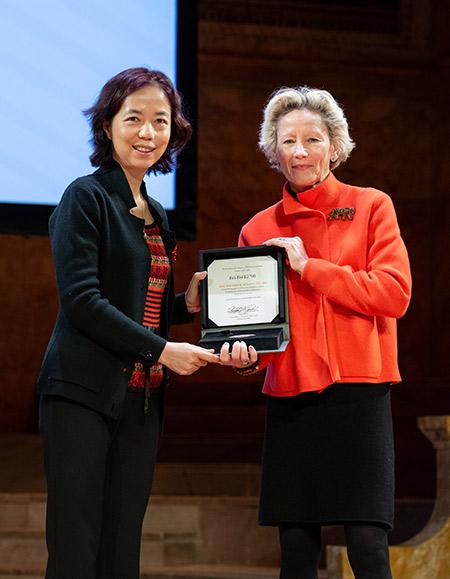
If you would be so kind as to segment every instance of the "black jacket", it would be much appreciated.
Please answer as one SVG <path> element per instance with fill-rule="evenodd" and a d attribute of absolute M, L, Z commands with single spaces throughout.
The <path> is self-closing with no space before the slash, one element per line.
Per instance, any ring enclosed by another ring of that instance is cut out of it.
<path fill-rule="evenodd" d="M 129 210 L 135 205 L 127 180 L 120 166 L 116 164 L 112 169 L 100 169 L 91 175 L 79 178 L 69 185 L 48 223 L 56 274 L 60 306 L 54 329 L 47 348 L 38 382 L 40 392 L 64 396 L 114 417 L 119 415 L 134 363 L 138 359 L 150 365 L 157 361 L 165 344 L 172 317 L 179 322 L 190 320 L 183 294 L 174 297 L 172 273 L 167 285 L 162 305 L 160 337 L 142 327 L 142 321 L 150 268 L 150 255 L 143 233 L 143 221 L 130 214 Z M 165 211 L 159 203 L 148 197 L 143 184 L 142 192 L 159 227 L 166 251 L 172 266 L 172 252 L 176 243 L 174 234 L 170 231 Z"/>

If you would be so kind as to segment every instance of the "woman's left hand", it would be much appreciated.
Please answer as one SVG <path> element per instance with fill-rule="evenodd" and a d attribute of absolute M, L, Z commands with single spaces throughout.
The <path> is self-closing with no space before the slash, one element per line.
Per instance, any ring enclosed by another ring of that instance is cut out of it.
<path fill-rule="evenodd" d="M 231 366 L 234 368 L 241 369 L 252 365 L 256 363 L 258 359 L 258 354 L 254 347 L 251 345 L 247 347 L 246 341 L 235 341 L 231 347 L 229 343 L 225 342 L 222 347 L 219 355 L 220 363 L 223 365 Z"/>
<path fill-rule="evenodd" d="M 297 237 L 278 237 L 270 239 L 264 242 L 264 245 L 268 245 L 277 246 L 285 249 L 291 268 L 299 274 L 301 275 L 304 267 L 309 257 L 305 250 L 303 242 L 300 237 L 296 236 Z"/>
<path fill-rule="evenodd" d="M 196 272 L 193 276 L 185 293 L 185 300 L 187 308 L 189 313 L 195 313 L 199 312 L 201 308 L 200 301 L 200 292 L 199 287 L 200 281 L 204 280 L 207 275 L 206 270 L 201 272 Z"/>

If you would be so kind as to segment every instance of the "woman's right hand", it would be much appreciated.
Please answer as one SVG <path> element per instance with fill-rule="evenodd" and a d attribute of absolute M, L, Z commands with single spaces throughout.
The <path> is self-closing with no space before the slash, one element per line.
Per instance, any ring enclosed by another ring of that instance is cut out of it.
<path fill-rule="evenodd" d="M 279 237 L 270 239 L 264 242 L 264 245 L 277 246 L 285 249 L 289 264 L 293 270 L 302 275 L 304 267 L 309 258 L 301 238 L 297 236 L 293 237 Z"/>
<path fill-rule="evenodd" d="M 219 356 L 215 354 L 213 349 L 210 350 L 199 347 L 189 343 L 167 342 L 159 358 L 159 362 L 178 374 L 183 375 L 188 375 L 192 374 L 202 367 L 210 363 L 220 363 Z"/>

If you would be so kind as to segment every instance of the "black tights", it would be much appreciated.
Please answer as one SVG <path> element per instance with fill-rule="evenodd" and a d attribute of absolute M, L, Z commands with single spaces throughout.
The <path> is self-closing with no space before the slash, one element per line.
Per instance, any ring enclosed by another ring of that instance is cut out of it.
<path fill-rule="evenodd" d="M 383 527 L 370 524 L 345 524 L 345 531 L 348 557 L 356 579 L 392 579 L 390 568 L 387 535 L 386 531 Z M 318 564 L 321 548 L 321 526 L 317 524 L 286 524 L 279 525 L 281 552 L 281 566 L 280 579 L 318 579 Z"/>

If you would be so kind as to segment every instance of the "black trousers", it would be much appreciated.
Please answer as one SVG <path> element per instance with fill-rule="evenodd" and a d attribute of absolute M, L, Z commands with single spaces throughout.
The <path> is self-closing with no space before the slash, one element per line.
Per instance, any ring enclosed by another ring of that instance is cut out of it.
<path fill-rule="evenodd" d="M 152 395 L 150 413 L 144 414 L 144 402 L 142 393 L 128 392 L 120 419 L 115 420 L 64 398 L 44 395 L 41 400 L 40 427 L 44 448 L 44 457 L 48 488 L 46 531 L 48 554 L 46 579 L 138 579 L 142 523 L 150 494 L 160 429 L 160 407 L 158 395 Z"/>

